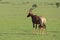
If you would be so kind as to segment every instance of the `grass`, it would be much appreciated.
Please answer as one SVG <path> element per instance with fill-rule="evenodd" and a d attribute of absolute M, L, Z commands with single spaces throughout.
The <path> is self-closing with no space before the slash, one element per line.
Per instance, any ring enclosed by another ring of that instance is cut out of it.
<path fill-rule="evenodd" d="M 0 40 L 60 40 L 60 10 L 59 12 L 60 8 L 60 7 L 58 8 L 56 8 L 55 4 L 54 6 L 46 5 L 40 5 L 39 0 L 37 0 L 37 3 L 36 1 L 34 2 L 34 0 L 33 1 L 29 0 L 23 1 L 25 0 L 17 0 L 19 1 L 13 0 L 2 0 L 2 2 L 9 2 L 9 4 L 1 4 L 0 2 Z M 28 18 L 26 17 L 28 13 L 29 7 L 30 9 L 33 3 L 36 3 L 38 4 L 38 7 L 33 10 L 34 14 L 44 16 L 46 16 L 47 22 L 47 30 L 48 34 L 46 35 L 32 34 L 32 25 L 31 18 Z M 57 0 L 52 0 L 50 1 L 54 2 Z M 28 1 L 30 3 L 26 4 L 28 3 L 24 3 Z M 49 0 L 45 0 L 48 2 L 49 2 Z M 41 1 L 43 4 L 43 0 Z"/>

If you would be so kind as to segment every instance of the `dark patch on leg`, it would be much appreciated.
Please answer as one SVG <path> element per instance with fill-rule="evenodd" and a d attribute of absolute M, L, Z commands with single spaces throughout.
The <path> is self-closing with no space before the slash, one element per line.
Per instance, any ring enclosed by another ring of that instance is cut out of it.
<path fill-rule="evenodd" d="M 46 26 L 43 22 L 43 26 L 46 30 Z"/>

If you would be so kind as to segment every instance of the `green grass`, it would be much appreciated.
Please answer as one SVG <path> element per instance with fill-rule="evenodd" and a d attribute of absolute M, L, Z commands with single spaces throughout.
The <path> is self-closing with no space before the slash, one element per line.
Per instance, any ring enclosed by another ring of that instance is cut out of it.
<path fill-rule="evenodd" d="M 40 2 L 44 3 L 44 0 L 39 1 L 39 0 L 36 1 L 32 0 L 33 1 L 29 0 L 24 1 L 26 0 L 17 0 L 19 1 L 13 0 L 2 0 L 2 2 L 9 2 L 9 4 L 4 4 L 0 3 L 0 40 L 60 40 L 60 7 L 58 8 L 57 9 L 55 5 L 53 6 L 45 5 L 41 4 L 43 5 L 40 5 Z M 43 35 L 35 34 L 33 36 L 32 31 L 32 25 L 31 18 L 28 18 L 26 17 L 28 13 L 29 7 L 30 9 L 33 3 L 37 3 L 38 5 L 38 7 L 37 8 L 33 10 L 34 14 L 42 16 L 46 16 L 47 22 L 47 30 L 48 34 L 47 35 Z M 56 0 L 50 0 L 52 1 L 46 0 L 48 2 L 56 2 Z M 30 3 L 26 4 L 28 3 L 24 3 L 28 1 Z"/>

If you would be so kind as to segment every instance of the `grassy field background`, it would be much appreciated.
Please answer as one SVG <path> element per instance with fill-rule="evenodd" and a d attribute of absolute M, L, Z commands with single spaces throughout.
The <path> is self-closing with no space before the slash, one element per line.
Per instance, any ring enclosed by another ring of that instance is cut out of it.
<path fill-rule="evenodd" d="M 44 5 L 45 2 L 51 3 L 55 3 L 59 1 L 60 0 L 3 0 L 1 1 L 0 2 L 0 40 L 60 40 L 60 7 L 58 8 L 57 9 L 55 5 L 50 6 L 52 5 Z M 26 17 L 28 13 L 29 8 L 33 7 L 32 6 L 32 4 L 34 4 L 35 3 L 39 6 L 33 10 L 34 14 L 42 16 L 45 16 L 47 20 L 47 30 L 48 34 L 46 35 L 38 35 L 40 34 L 33 35 L 32 32 L 32 25 L 31 18 L 28 18 Z"/>

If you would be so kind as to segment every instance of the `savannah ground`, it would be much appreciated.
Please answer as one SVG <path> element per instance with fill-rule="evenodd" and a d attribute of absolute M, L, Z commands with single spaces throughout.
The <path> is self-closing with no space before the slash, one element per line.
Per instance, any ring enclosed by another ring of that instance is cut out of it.
<path fill-rule="evenodd" d="M 46 2 L 51 3 L 56 3 L 56 0 L 49 0 L 51 1 L 47 0 L 4 0 L 0 1 L 0 40 L 60 40 L 60 7 L 58 8 L 57 9 L 55 5 L 47 5 L 43 4 Z M 32 25 L 31 18 L 27 18 L 28 11 L 31 7 L 33 3 L 34 4 L 35 3 L 39 6 L 33 10 L 34 14 L 42 16 L 45 16 L 47 20 L 47 25 L 46 23 L 47 27 L 47 32 L 48 34 L 47 35 L 43 35 L 35 34 L 33 36 L 32 31 Z"/>

